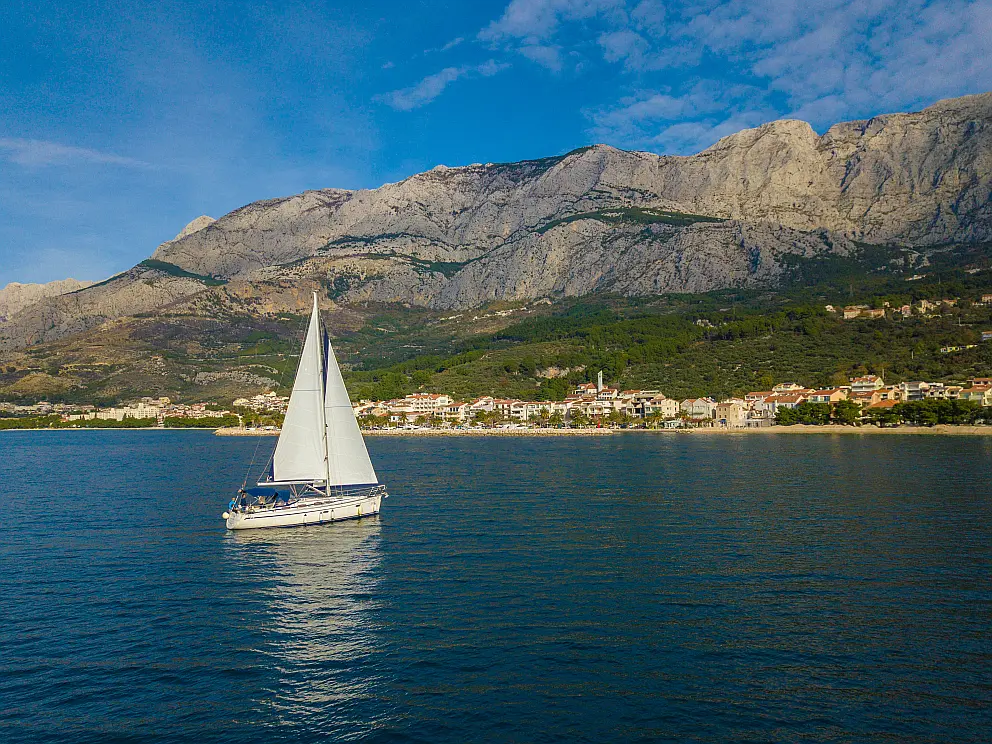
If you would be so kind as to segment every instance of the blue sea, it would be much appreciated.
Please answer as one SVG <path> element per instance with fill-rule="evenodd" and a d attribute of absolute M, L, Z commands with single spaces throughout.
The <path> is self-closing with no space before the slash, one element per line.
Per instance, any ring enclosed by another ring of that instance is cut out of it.
<path fill-rule="evenodd" d="M 391 494 L 380 516 L 335 525 L 233 534 L 220 517 L 254 457 L 264 460 L 275 441 L 184 431 L 0 431 L 0 742 L 989 742 L 992 736 L 992 438 L 899 436 L 703 436 L 632 434 L 583 438 L 369 438 L 373 462 Z"/>

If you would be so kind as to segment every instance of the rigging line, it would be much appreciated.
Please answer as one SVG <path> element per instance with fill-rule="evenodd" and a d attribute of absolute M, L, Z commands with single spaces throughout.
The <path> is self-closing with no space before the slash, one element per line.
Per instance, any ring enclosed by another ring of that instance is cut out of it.
<path fill-rule="evenodd" d="M 247 481 L 250 476 L 258 450 L 262 441 L 259 437 L 254 451 L 247 471 L 242 486 L 242 490 L 246 487 Z"/>

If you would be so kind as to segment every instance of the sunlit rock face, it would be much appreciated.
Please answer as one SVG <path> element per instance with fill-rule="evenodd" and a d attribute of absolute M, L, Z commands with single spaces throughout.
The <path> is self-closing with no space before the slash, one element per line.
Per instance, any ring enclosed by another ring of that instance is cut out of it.
<path fill-rule="evenodd" d="M 83 289 L 93 284 L 94 282 L 80 281 L 71 278 L 42 284 L 11 282 L 0 290 L 0 322 L 4 322 L 24 308 L 45 298 L 58 296 Z"/>
<path fill-rule="evenodd" d="M 200 217 L 155 251 L 152 261 L 99 286 L 72 294 L 72 300 L 44 299 L 11 315 L 0 327 L 0 347 L 12 348 L 65 335 L 129 312 L 147 312 L 207 290 L 228 297 L 208 284 L 213 280 L 253 284 L 258 295 L 322 283 L 337 302 L 401 302 L 436 308 L 465 308 L 494 300 L 576 295 L 605 290 L 627 295 L 705 291 L 723 287 L 772 286 L 782 279 L 789 258 L 851 253 L 859 243 L 896 243 L 926 251 L 928 246 L 992 240 L 992 93 L 943 101 L 918 113 L 885 115 L 836 125 L 820 136 L 804 121 L 778 121 L 730 135 L 703 152 L 685 158 L 626 151 L 599 145 L 542 160 L 436 169 L 372 190 L 327 189 L 252 203 L 219 218 Z"/>

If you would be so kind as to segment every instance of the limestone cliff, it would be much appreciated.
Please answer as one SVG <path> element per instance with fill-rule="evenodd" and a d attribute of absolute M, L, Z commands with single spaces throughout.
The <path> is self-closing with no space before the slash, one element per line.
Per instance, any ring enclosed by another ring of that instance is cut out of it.
<path fill-rule="evenodd" d="M 403 302 L 434 308 L 463 308 L 497 300 L 609 291 L 627 295 L 701 291 L 734 286 L 771 286 L 782 279 L 790 260 L 849 253 L 862 243 L 900 244 L 924 253 L 941 244 L 992 241 L 992 93 L 942 101 L 918 113 L 888 115 L 836 125 L 820 136 L 802 121 L 778 121 L 728 136 L 705 151 L 689 157 L 662 156 L 596 145 L 561 156 L 523 162 L 438 168 L 371 190 L 327 189 L 252 203 L 216 220 L 201 216 L 156 250 L 151 260 L 111 280 L 64 298 L 43 300 L 0 322 L 0 348 L 15 348 L 64 336 L 121 315 L 153 311 L 201 293 L 212 298 L 192 305 L 207 308 L 231 295 L 209 284 L 226 281 L 263 288 L 321 286 L 339 302 Z"/>
<path fill-rule="evenodd" d="M 43 284 L 10 282 L 7 286 L 0 290 L 0 323 L 4 322 L 23 309 L 45 298 L 53 297 L 84 289 L 94 282 L 80 281 L 70 278 L 63 280 L 58 280 Z"/>

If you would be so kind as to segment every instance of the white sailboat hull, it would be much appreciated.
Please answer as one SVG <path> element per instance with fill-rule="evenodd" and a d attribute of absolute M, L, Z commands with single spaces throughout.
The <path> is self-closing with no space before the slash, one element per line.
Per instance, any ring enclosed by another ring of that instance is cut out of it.
<path fill-rule="evenodd" d="M 238 530 L 277 527 L 288 527 L 321 524 L 371 516 L 379 513 L 383 495 L 381 491 L 354 497 L 306 498 L 284 505 L 231 511 L 226 520 L 227 529 Z"/>

